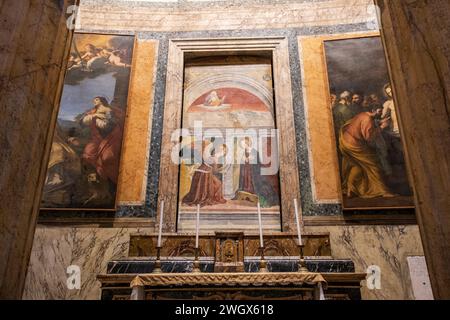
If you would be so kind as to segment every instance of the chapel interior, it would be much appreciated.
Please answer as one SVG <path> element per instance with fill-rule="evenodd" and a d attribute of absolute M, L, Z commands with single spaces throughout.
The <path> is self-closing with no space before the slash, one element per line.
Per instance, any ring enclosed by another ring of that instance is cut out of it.
<path fill-rule="evenodd" d="M 435 300 L 450 299 L 450 4 L 447 0 L 65 0 L 0 1 L 0 222 L 0 299 L 57 300 Z"/>

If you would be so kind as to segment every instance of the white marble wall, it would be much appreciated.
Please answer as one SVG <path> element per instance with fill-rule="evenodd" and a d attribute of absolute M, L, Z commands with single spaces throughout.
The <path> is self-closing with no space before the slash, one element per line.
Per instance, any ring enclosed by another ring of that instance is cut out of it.
<path fill-rule="evenodd" d="M 354 261 L 357 272 L 361 272 L 365 273 L 369 265 L 378 265 L 381 269 L 381 290 L 370 290 L 365 287 L 362 290 L 363 299 L 370 300 L 382 299 L 383 300 L 409 300 L 414 298 L 407 259 L 408 256 L 423 256 L 423 251 L 418 226 L 332 226 L 330 227 L 307 227 L 308 232 L 329 232 L 331 241 L 332 253 L 334 258 L 348 258 Z"/>
<path fill-rule="evenodd" d="M 82 0 L 80 5 L 79 28 L 83 30 L 151 31 L 156 32 L 219 30 L 240 30 L 290 28 L 364 23 L 373 25 L 376 20 L 376 13 L 374 9 L 372 0 L 304 0 L 264 1 L 254 0 L 250 1 L 228 0 L 226 7 L 223 1 L 203 1 L 199 2 L 181 1 L 177 3 L 161 2 L 112 0 Z"/>
<path fill-rule="evenodd" d="M 84 299 L 95 300 L 100 298 L 100 285 L 96 278 L 97 274 L 105 273 L 108 260 L 127 256 L 128 250 L 129 235 L 140 231 L 144 233 L 145 229 L 99 228 L 70 228 L 37 226 L 23 298 L 28 299 Z M 67 277 L 66 268 L 71 265 L 78 265 L 81 269 L 81 290 L 68 290 L 66 283 Z"/>

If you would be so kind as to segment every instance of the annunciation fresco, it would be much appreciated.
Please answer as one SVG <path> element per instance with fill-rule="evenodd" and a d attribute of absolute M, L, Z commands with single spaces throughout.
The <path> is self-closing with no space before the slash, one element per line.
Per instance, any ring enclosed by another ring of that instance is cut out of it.
<path fill-rule="evenodd" d="M 127 100 L 134 41 L 134 37 L 80 33 L 74 35 L 62 95 L 43 194 L 42 207 L 60 209 L 115 209 L 115 203 Z"/>
<path fill-rule="evenodd" d="M 345 209 L 397 208 L 413 207 L 412 191 L 408 181 L 399 125 L 393 98 L 393 91 L 391 86 L 386 62 L 380 37 L 365 37 L 352 39 L 325 41 L 324 45 L 327 64 L 334 127 L 337 145 L 343 196 L 343 204 Z"/>
<path fill-rule="evenodd" d="M 247 213 L 255 216 L 257 203 L 260 203 L 264 215 L 271 218 L 274 225 L 280 225 L 280 197 L 277 154 L 277 137 L 275 126 L 271 62 L 265 60 L 236 64 L 188 65 L 185 69 L 185 86 L 183 110 L 183 127 L 185 131 L 181 149 L 180 179 L 179 188 L 179 214 L 183 219 L 183 215 L 195 212 L 200 205 L 203 214 L 222 214 L 221 220 L 231 216 L 235 221 L 241 217 L 244 222 Z"/>

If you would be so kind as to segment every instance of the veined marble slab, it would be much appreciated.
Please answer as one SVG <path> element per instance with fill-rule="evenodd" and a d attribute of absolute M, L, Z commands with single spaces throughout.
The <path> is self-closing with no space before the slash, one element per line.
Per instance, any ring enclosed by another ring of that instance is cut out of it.
<path fill-rule="evenodd" d="M 129 233 L 144 232 L 146 229 L 98 228 L 73 228 L 47 227 L 37 226 L 23 297 L 25 299 L 53 299 L 57 300 L 80 299 L 96 300 L 100 298 L 100 286 L 95 275 L 106 272 L 108 261 L 115 258 L 121 258 L 127 256 L 129 239 Z M 70 265 L 80 266 L 81 275 L 81 288 L 77 290 L 69 290 L 66 283 L 69 275 L 65 272 Z"/>
<path fill-rule="evenodd" d="M 100 284 L 96 278 L 97 274 L 106 273 L 108 262 L 114 260 L 122 259 L 127 256 L 129 235 L 139 233 L 150 233 L 154 230 L 130 228 L 67 228 L 38 226 L 35 237 L 28 273 L 24 295 L 24 299 L 100 299 Z M 311 233 L 320 232 L 329 232 L 333 258 L 339 260 L 351 259 L 354 263 L 356 272 L 366 272 L 368 267 L 374 265 L 379 266 L 381 270 L 381 290 L 373 290 L 363 287 L 362 292 L 363 299 L 414 299 L 407 258 L 409 256 L 423 256 L 418 226 L 331 226 L 329 227 L 308 227 L 306 231 Z M 67 277 L 66 270 L 69 265 L 79 265 L 81 270 L 81 290 L 68 290 L 66 284 Z"/>

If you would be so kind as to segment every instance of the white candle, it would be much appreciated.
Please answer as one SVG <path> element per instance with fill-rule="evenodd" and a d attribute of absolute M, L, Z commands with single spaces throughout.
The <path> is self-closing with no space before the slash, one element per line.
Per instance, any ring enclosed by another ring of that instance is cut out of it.
<path fill-rule="evenodd" d="M 195 248 L 198 249 L 199 247 L 199 233 L 200 217 L 200 205 L 197 205 L 197 211 L 196 228 L 196 241 Z"/>
<path fill-rule="evenodd" d="M 295 214 L 296 222 L 297 226 L 298 238 L 299 245 L 303 245 L 302 237 L 301 233 L 301 229 L 299 216 L 298 207 L 297 199 L 294 199 L 294 204 Z"/>
<path fill-rule="evenodd" d="M 160 216 L 159 231 L 157 245 L 157 247 L 161 247 L 162 233 L 163 222 L 164 208 L 164 201 L 161 201 L 160 206 Z"/>
<path fill-rule="evenodd" d="M 259 201 L 257 205 L 258 215 L 259 224 L 260 238 L 260 247 L 262 248 L 264 247 L 263 234 L 262 224 L 261 211 L 260 205 Z"/>

